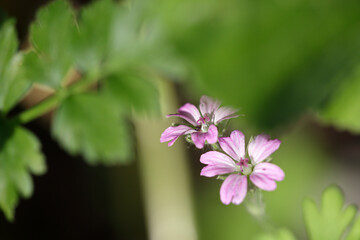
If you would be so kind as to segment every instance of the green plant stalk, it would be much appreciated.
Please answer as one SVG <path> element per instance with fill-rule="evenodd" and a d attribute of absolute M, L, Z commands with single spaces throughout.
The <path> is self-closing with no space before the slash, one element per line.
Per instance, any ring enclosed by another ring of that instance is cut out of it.
<path fill-rule="evenodd" d="M 265 204 L 263 200 L 263 196 L 261 190 L 257 189 L 259 188 L 254 187 L 254 185 L 250 184 L 249 190 L 245 202 L 244 202 L 246 209 L 251 216 L 258 221 L 258 222 L 265 232 L 274 232 L 276 228 L 272 225 L 268 218 L 266 214 L 265 208 Z"/>
<path fill-rule="evenodd" d="M 12 121 L 16 123 L 25 124 L 41 116 L 61 104 L 62 101 L 70 95 L 81 93 L 89 89 L 93 84 L 97 78 L 93 73 L 92 75 L 88 75 L 71 85 L 67 88 L 62 88 L 57 91 L 52 95 L 46 99 L 34 106 L 22 112 L 14 117 Z"/>
<path fill-rule="evenodd" d="M 41 116 L 60 104 L 66 96 L 67 94 L 62 91 L 59 91 L 54 94 L 48 98 L 44 100 L 38 104 L 22 112 L 13 118 L 12 121 L 16 122 L 17 123 L 24 124 L 29 122 Z"/>
<path fill-rule="evenodd" d="M 135 116 L 134 123 L 137 136 L 137 141 L 139 169 L 143 190 L 147 222 L 149 234 L 149 239 L 155 240 L 194 240 L 198 239 L 193 209 L 192 201 L 191 180 L 187 164 L 185 152 L 185 147 L 180 139 L 170 148 L 164 143 L 159 142 L 160 135 L 165 129 L 171 125 L 171 119 L 160 118 L 148 118 Z M 169 81 L 159 80 L 159 92 L 163 115 L 176 111 L 178 105 L 175 92 L 173 86 Z"/>

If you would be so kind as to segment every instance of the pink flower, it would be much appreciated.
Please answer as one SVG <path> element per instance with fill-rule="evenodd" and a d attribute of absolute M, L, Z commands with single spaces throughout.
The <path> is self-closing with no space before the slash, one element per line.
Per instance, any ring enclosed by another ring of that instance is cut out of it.
<path fill-rule="evenodd" d="M 211 151 L 203 154 L 200 159 L 201 163 L 208 164 L 202 170 L 200 175 L 208 177 L 212 177 L 225 174 L 230 174 L 224 181 L 220 190 L 220 198 L 223 203 L 227 205 L 231 203 L 236 204 L 240 204 L 246 196 L 248 184 L 248 177 L 252 182 L 253 184 L 259 188 L 267 191 L 271 191 L 275 190 L 277 186 L 275 181 L 282 181 L 285 175 L 282 169 L 275 164 L 264 162 L 269 156 L 279 148 L 281 142 L 277 139 L 271 141 L 268 135 L 259 135 L 249 142 L 247 151 L 250 158 L 246 158 L 245 151 L 245 138 L 242 132 L 236 130 L 231 133 L 230 137 L 223 137 L 219 139 L 220 146 L 225 153 L 215 151 Z"/>
<path fill-rule="evenodd" d="M 200 100 L 200 112 L 193 104 L 187 103 L 178 109 L 178 113 L 174 114 L 167 115 L 167 117 L 176 116 L 185 119 L 191 126 L 182 125 L 169 127 L 161 134 L 160 142 L 168 142 L 169 140 L 168 146 L 172 146 L 179 137 L 183 135 L 191 134 L 192 141 L 193 141 L 196 147 L 200 149 L 203 148 L 206 141 L 210 144 L 215 144 L 218 140 L 218 130 L 216 126 L 219 123 L 224 120 L 237 117 L 236 110 L 226 107 L 220 107 L 220 102 L 212 100 L 211 98 L 206 96 L 202 96 Z"/>

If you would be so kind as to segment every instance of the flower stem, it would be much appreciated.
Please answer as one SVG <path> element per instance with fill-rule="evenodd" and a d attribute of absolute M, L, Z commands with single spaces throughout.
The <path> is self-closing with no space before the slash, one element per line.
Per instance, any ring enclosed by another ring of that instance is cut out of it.
<path fill-rule="evenodd" d="M 158 144 L 159 133 L 163 131 L 171 123 L 169 119 L 165 119 L 151 118 L 137 115 L 134 119 L 135 131 L 137 135 L 138 160 L 140 173 L 144 194 L 144 201 L 146 213 L 149 235 L 149 239 L 155 240 L 194 240 L 198 239 L 197 232 L 192 203 L 191 177 L 189 175 L 189 169 L 187 165 L 185 150 L 185 146 L 179 142 L 170 148 L 165 144 Z M 166 113 L 174 111 L 178 105 L 174 85 L 169 81 L 158 79 L 159 92 L 162 112 Z"/>
<path fill-rule="evenodd" d="M 88 89 L 94 82 L 97 78 L 93 75 L 88 75 L 66 88 L 62 88 L 58 89 L 55 93 L 46 99 L 42 101 L 36 105 L 24 111 L 12 118 L 12 122 L 23 124 L 27 123 L 39 117 L 48 112 L 52 109 L 56 107 L 66 98 L 70 95 L 78 93 L 83 92 Z"/>
<path fill-rule="evenodd" d="M 264 230 L 267 231 L 271 232 L 275 229 L 273 225 L 269 222 L 267 215 L 266 217 L 265 208 L 265 202 L 264 204 L 262 193 L 258 188 L 250 186 L 246 200 L 244 203 L 247 210 L 259 223 Z"/>

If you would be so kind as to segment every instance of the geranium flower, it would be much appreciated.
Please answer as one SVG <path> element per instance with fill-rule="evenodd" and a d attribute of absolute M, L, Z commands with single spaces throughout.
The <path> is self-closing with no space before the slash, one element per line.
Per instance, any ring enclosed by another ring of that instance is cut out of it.
<path fill-rule="evenodd" d="M 277 186 L 275 181 L 282 181 L 285 175 L 282 169 L 275 164 L 264 162 L 269 156 L 279 148 L 281 142 L 277 139 L 272 140 L 266 135 L 259 135 L 249 142 L 247 151 L 249 158 L 246 158 L 245 147 L 245 138 L 242 132 L 236 130 L 231 133 L 230 137 L 223 137 L 218 140 L 221 148 L 225 153 L 215 151 L 211 151 L 201 155 L 200 162 L 207 165 L 202 170 L 200 175 L 208 177 L 212 177 L 225 174 L 230 174 L 224 181 L 220 189 L 220 198 L 223 203 L 227 205 L 231 203 L 236 204 L 240 204 L 244 199 L 247 193 L 248 183 L 248 178 L 256 186 L 262 190 L 271 191 L 275 190 Z"/>
<path fill-rule="evenodd" d="M 178 113 L 174 114 L 167 115 L 167 117 L 177 116 L 184 119 L 191 125 L 189 126 L 186 125 L 172 126 L 166 129 L 161 135 L 160 142 L 168 142 L 169 140 L 168 146 L 172 146 L 179 137 L 183 135 L 191 134 L 192 141 L 193 141 L 196 147 L 200 149 L 203 148 L 206 141 L 210 144 L 215 144 L 218 140 L 218 131 L 217 124 L 224 120 L 237 117 L 236 110 L 226 107 L 220 107 L 220 101 L 215 101 L 209 97 L 203 95 L 200 100 L 200 106 L 199 104 L 200 112 L 193 104 L 187 103 L 178 109 Z"/>

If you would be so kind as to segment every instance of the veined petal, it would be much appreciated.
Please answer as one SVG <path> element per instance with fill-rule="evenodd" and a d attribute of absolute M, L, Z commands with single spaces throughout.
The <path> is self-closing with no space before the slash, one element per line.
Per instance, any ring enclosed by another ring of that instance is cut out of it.
<path fill-rule="evenodd" d="M 233 169 L 231 172 L 236 170 L 237 168 L 236 163 L 228 156 L 220 152 L 214 151 L 210 151 L 201 155 L 200 160 L 201 163 L 210 165 L 223 166 L 227 166 L 232 168 Z"/>
<path fill-rule="evenodd" d="M 193 104 L 187 103 L 178 109 L 178 113 L 176 114 L 171 114 L 166 116 L 168 117 L 175 116 L 180 117 L 184 119 L 194 126 L 197 126 L 197 122 L 201 116 L 199 111 Z"/>
<path fill-rule="evenodd" d="M 222 149 L 235 160 L 240 161 L 240 159 L 245 157 L 245 139 L 244 135 L 241 131 L 235 130 L 230 134 L 230 137 L 223 137 L 219 139 L 219 143 Z"/>
<path fill-rule="evenodd" d="M 218 130 L 216 126 L 214 125 L 210 125 L 209 129 L 208 127 L 208 132 L 206 133 L 202 133 L 204 134 L 206 139 L 209 144 L 213 144 L 217 142 L 218 140 Z"/>
<path fill-rule="evenodd" d="M 237 205 L 244 201 L 247 191 L 247 177 L 243 175 L 237 174 L 232 174 L 225 179 L 220 189 L 220 198 L 222 202 L 226 205 L 230 204 L 232 201 L 232 203 Z"/>
<path fill-rule="evenodd" d="M 200 100 L 200 105 L 199 105 L 201 113 L 204 116 L 206 113 L 211 114 L 215 112 L 219 107 L 220 106 L 220 102 L 211 98 L 207 96 L 202 96 Z"/>
<path fill-rule="evenodd" d="M 255 164 L 263 161 L 267 158 L 274 152 L 278 149 L 281 143 L 281 141 L 277 139 L 271 140 L 269 136 L 263 134 L 255 137 L 255 139 L 250 142 L 248 146 L 248 153 L 250 157 L 253 164 Z"/>
<path fill-rule="evenodd" d="M 267 175 L 260 173 L 252 173 L 250 176 L 250 180 L 259 188 L 267 191 L 271 191 L 275 190 L 277 186 L 275 180 L 268 178 Z"/>
<path fill-rule="evenodd" d="M 193 132 L 195 132 L 195 130 L 190 127 L 184 125 L 181 125 L 173 127 L 174 126 L 172 126 L 166 129 L 162 134 L 160 138 L 160 142 L 165 142 L 170 141 L 168 144 L 169 147 L 173 145 L 176 140 L 177 140 L 179 136 L 192 133 Z"/>
<path fill-rule="evenodd" d="M 209 131 L 205 132 L 198 131 L 191 134 L 192 139 L 196 147 L 200 149 L 204 147 L 206 140 L 209 144 L 213 144 L 217 142 L 218 138 L 218 131 L 216 126 L 215 125 L 211 125 L 208 130 Z"/>
<path fill-rule="evenodd" d="M 282 181 L 284 179 L 285 175 L 282 169 L 276 165 L 271 163 L 259 163 L 254 167 L 253 174 L 264 174 L 267 178 L 278 181 Z"/>
<path fill-rule="evenodd" d="M 202 169 L 200 174 L 201 176 L 212 177 L 219 175 L 227 174 L 230 173 L 234 172 L 234 167 L 226 165 L 222 165 L 218 164 L 220 165 L 210 165 L 206 166 Z"/>
<path fill-rule="evenodd" d="M 227 119 L 234 118 L 238 117 L 240 115 L 234 114 L 238 111 L 237 110 L 227 107 L 221 107 L 217 109 L 214 114 L 214 123 L 216 124 L 222 121 Z"/>
<path fill-rule="evenodd" d="M 204 167 L 201 172 L 200 175 L 208 177 L 211 177 L 224 174 L 231 173 L 237 170 L 237 167 L 235 163 L 231 158 L 224 154 L 216 151 L 211 151 L 201 155 L 200 160 L 200 162 L 204 164 L 208 164 L 208 166 Z"/>
<path fill-rule="evenodd" d="M 193 141 L 195 146 L 199 149 L 202 149 L 204 147 L 206 138 L 205 134 L 204 134 L 201 132 L 195 132 L 191 134 L 192 141 Z"/>

